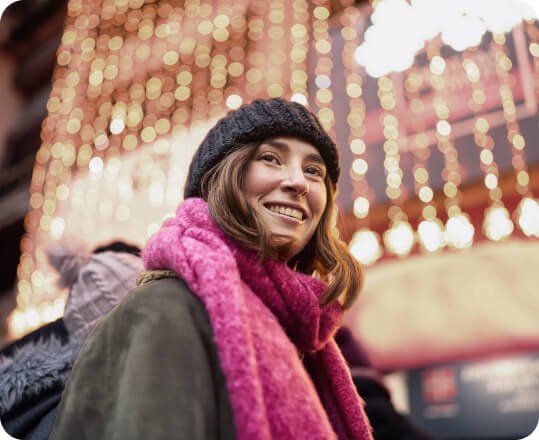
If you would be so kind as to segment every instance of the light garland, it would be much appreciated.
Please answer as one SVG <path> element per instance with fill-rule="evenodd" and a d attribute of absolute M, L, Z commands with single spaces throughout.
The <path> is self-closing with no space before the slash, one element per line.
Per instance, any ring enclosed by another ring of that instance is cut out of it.
<path fill-rule="evenodd" d="M 498 186 L 498 169 L 494 161 L 492 151 L 493 143 L 491 142 L 492 138 L 487 134 L 489 127 L 488 122 L 483 118 L 477 118 L 474 130 L 474 136 L 476 143 L 481 149 L 481 167 L 485 175 L 484 182 L 485 187 L 489 190 L 489 195 L 491 202 L 484 214 L 483 231 L 489 239 L 496 241 L 506 238 L 513 232 L 513 224 L 510 219 L 509 213 L 501 199 L 502 195 L 501 190 Z"/>
<path fill-rule="evenodd" d="M 532 57 L 534 68 L 534 83 L 535 95 L 536 99 L 539 98 L 539 30 L 536 26 L 534 21 L 531 20 L 526 22 L 525 27 L 526 33 L 529 37 L 529 41 L 528 50 Z"/>
<path fill-rule="evenodd" d="M 394 114 L 396 103 L 393 80 L 386 75 L 378 79 L 378 98 L 383 111 L 381 116 L 385 141 L 383 147 L 385 155 L 384 166 L 386 177 L 386 194 L 391 203 L 388 213 L 390 226 L 383 236 L 383 240 L 386 250 L 391 254 L 401 257 L 408 255 L 411 251 L 415 243 L 416 237 L 406 215 L 398 203 L 403 199 L 402 182 L 403 173 L 400 167 L 400 144 L 399 123 Z"/>
<path fill-rule="evenodd" d="M 312 17 L 312 36 L 313 42 L 312 53 L 316 60 L 314 71 L 315 101 L 318 108 L 317 115 L 323 128 L 331 135 L 335 137 L 334 129 L 335 117 L 332 105 L 333 97 L 333 93 L 331 89 L 333 64 L 332 55 L 332 41 L 329 31 L 329 18 L 331 14 L 331 5 L 329 0 L 317 0 L 313 2 Z"/>
<path fill-rule="evenodd" d="M 444 159 L 444 168 L 442 172 L 442 177 L 444 181 L 443 191 L 445 198 L 444 204 L 448 217 L 444 230 L 440 220 L 436 218 L 436 211 L 434 207 L 428 209 L 426 221 L 429 226 L 426 237 L 430 237 L 429 248 L 435 250 L 442 248 L 447 245 L 455 249 L 462 249 L 472 245 L 474 233 L 474 228 L 467 216 L 460 207 L 459 201 L 461 197 L 460 186 L 462 180 L 457 150 L 454 144 L 450 119 L 451 114 L 448 102 L 443 92 L 446 85 L 444 77 L 444 73 L 446 66 L 445 60 L 440 56 L 441 42 L 432 40 L 427 47 L 427 54 L 429 61 L 430 81 L 435 94 L 433 101 L 434 110 L 437 116 L 436 131 L 437 146 Z M 426 243 L 426 239 L 421 241 Z"/>
<path fill-rule="evenodd" d="M 519 123 L 516 118 L 516 107 L 511 89 L 511 85 L 514 81 L 512 73 L 512 63 L 510 59 L 507 55 L 507 50 L 504 45 L 506 37 L 502 34 L 494 34 L 492 42 L 496 59 L 496 73 L 501 80 L 500 93 L 507 132 L 507 138 L 511 145 L 512 159 L 512 164 L 516 178 L 516 189 L 522 198 L 514 214 L 515 221 L 520 227 L 523 233 L 527 236 L 532 236 L 539 237 L 539 201 L 534 199 L 529 188 L 529 183 L 530 179 L 526 164 L 525 155 L 525 150 L 526 142 L 521 132 Z"/>
<path fill-rule="evenodd" d="M 502 191 L 498 184 L 499 172 L 493 155 L 494 142 L 493 138 L 489 135 L 490 125 L 488 121 L 483 117 L 478 116 L 474 120 L 474 126 L 473 130 L 475 143 L 480 149 L 480 166 L 484 176 L 484 184 L 488 191 L 490 201 L 490 205 L 486 210 L 484 214 L 483 231 L 488 238 L 494 241 L 496 241 L 509 237 L 513 230 L 513 224 L 510 219 L 509 213 L 502 200 Z M 474 111 L 479 112 L 482 108 L 486 98 L 481 80 L 481 71 L 478 65 L 470 58 L 464 56 L 463 65 L 466 75 L 472 86 L 473 94 L 472 92 L 473 107 Z"/>
<path fill-rule="evenodd" d="M 250 6 L 247 24 L 247 36 L 249 43 L 254 48 L 246 54 L 246 71 L 245 78 L 247 82 L 245 89 L 249 99 L 265 95 L 265 89 L 267 89 L 267 82 L 262 68 L 264 61 L 264 53 L 260 51 L 257 42 L 262 41 L 265 37 L 265 31 L 267 27 L 266 21 L 263 17 L 267 15 L 267 2 L 260 0 L 254 0 Z"/>
<path fill-rule="evenodd" d="M 307 106 L 309 101 L 308 84 L 307 59 L 309 39 L 309 3 L 305 0 L 293 0 L 292 4 L 294 24 L 291 26 L 290 39 L 291 44 L 290 59 L 291 73 L 290 78 L 291 100 Z"/>
<path fill-rule="evenodd" d="M 443 247 L 445 244 L 440 220 L 436 216 L 436 208 L 433 202 L 434 193 L 432 188 L 429 183 L 429 174 L 426 164 L 430 154 L 430 148 L 428 140 L 425 134 L 419 134 L 414 137 L 412 152 L 414 159 L 413 175 L 415 192 L 423 206 L 421 213 L 422 220 L 419 222 L 417 233 L 419 242 L 423 250 L 429 252 L 433 252 Z M 419 90 L 421 82 L 418 73 L 413 69 L 409 71 L 405 81 L 405 94 L 410 102 L 412 126 L 418 131 L 424 131 L 424 105 L 420 99 Z"/>
<path fill-rule="evenodd" d="M 371 189 L 366 178 L 368 167 L 365 142 L 362 140 L 365 133 L 364 121 L 365 117 L 365 103 L 362 97 L 362 78 L 353 60 L 353 53 L 359 42 L 359 37 L 357 31 L 357 26 L 360 13 L 358 9 L 353 7 L 347 7 L 341 14 L 340 21 L 342 26 L 341 35 L 344 41 L 342 56 L 342 62 L 344 69 L 346 93 L 348 97 L 349 107 L 349 112 L 346 119 L 349 131 L 348 143 L 353 159 L 350 172 L 353 188 L 353 214 L 360 222 L 367 222 L 370 209 L 370 201 L 373 197 Z M 366 265 L 374 264 L 382 255 L 382 249 L 379 236 L 366 225 L 358 229 L 353 235 L 349 244 L 351 252 L 357 260 Z"/>

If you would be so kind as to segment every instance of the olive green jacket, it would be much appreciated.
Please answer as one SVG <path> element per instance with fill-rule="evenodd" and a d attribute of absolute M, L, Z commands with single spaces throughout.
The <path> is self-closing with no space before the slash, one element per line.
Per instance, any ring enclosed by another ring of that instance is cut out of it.
<path fill-rule="evenodd" d="M 236 438 L 232 411 L 208 316 L 203 304 L 192 293 L 183 281 L 177 278 L 161 278 L 142 285 L 128 295 L 125 300 L 102 319 L 87 339 L 76 361 L 64 392 L 51 438 L 55 440 L 112 439 L 118 440 L 141 439 L 147 440 L 172 439 L 217 439 L 226 440 Z"/>

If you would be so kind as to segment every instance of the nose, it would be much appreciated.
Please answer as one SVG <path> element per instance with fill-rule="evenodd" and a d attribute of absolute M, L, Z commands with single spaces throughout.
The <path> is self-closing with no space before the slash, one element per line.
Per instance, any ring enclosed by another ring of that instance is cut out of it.
<path fill-rule="evenodd" d="M 283 190 L 293 192 L 299 195 L 306 195 L 309 191 L 309 183 L 307 180 L 301 167 L 292 166 L 286 168 L 285 175 L 283 178 L 281 186 L 282 186 Z"/>

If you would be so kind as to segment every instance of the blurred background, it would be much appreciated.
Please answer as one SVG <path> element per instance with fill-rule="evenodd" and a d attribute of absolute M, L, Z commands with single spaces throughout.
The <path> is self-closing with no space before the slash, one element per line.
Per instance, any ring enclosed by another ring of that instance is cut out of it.
<path fill-rule="evenodd" d="M 182 1 L 112 0 L 21 0 L 7 7 L 0 21 L 0 320 L 0 343 L 5 344 L 62 315 L 66 292 L 56 287 L 57 275 L 49 266 L 44 252 L 52 241 L 79 240 L 89 248 L 115 238 L 142 245 L 181 201 L 183 183 L 191 155 L 208 129 L 224 113 L 258 97 L 283 97 L 309 105 L 338 143 L 343 171 L 338 196 L 341 213 L 338 223 L 340 233 L 366 271 L 366 289 L 344 320 L 377 368 L 384 373 L 396 406 L 440 438 L 520 438 L 533 430 L 539 417 L 539 143 L 539 25 L 538 0 L 381 0 L 372 2 L 348 0 L 186 0 Z"/>

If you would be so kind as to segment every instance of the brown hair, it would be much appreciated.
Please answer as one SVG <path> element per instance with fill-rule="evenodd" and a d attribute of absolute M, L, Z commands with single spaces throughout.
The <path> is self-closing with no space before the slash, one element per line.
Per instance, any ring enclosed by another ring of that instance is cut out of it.
<path fill-rule="evenodd" d="M 259 144 L 247 144 L 239 146 L 228 154 L 212 168 L 202 176 L 200 183 L 200 193 L 207 202 L 210 214 L 221 230 L 249 249 L 259 251 L 262 258 L 278 258 L 283 250 L 270 245 L 270 234 L 254 210 L 250 208 L 243 194 L 243 178 L 248 164 L 255 153 Z M 304 273 L 317 276 L 326 282 L 328 286 L 320 301 L 322 305 L 330 304 L 344 294 L 343 303 L 345 308 L 349 308 L 359 293 L 363 283 L 363 273 L 360 265 L 351 255 L 346 244 L 338 238 L 335 225 L 335 188 L 333 182 L 326 176 L 327 201 L 326 207 L 313 237 L 301 252 L 288 261 L 288 265 L 294 269 Z"/>

